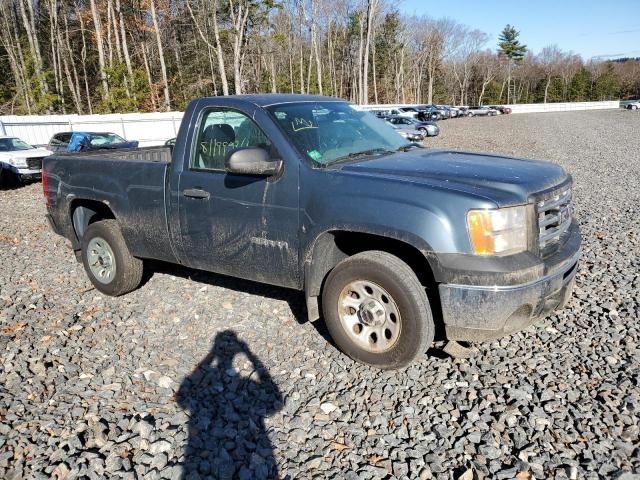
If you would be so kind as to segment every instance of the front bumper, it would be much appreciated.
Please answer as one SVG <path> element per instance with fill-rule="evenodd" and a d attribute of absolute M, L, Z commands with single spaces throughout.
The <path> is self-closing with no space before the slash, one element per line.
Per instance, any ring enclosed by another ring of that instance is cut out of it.
<path fill-rule="evenodd" d="M 20 168 L 12 165 L 7 165 L 5 168 L 13 173 L 18 176 L 21 180 L 40 179 L 41 177 L 41 170 L 39 169 Z"/>
<path fill-rule="evenodd" d="M 407 134 L 405 138 L 410 141 L 420 142 L 420 141 L 424 140 L 425 136 L 421 133 L 410 133 L 412 134 Z"/>
<path fill-rule="evenodd" d="M 494 285 L 467 285 L 451 283 L 440 284 L 439 290 L 446 335 L 449 340 L 478 341 L 494 339 L 521 330 L 558 308 L 562 308 L 571 297 L 580 254 L 580 231 L 575 227 L 571 238 L 567 242 L 560 253 L 562 260 L 554 262 L 552 266 L 544 265 L 544 276 L 520 284 Z M 554 255 L 556 261 L 559 255 Z"/>

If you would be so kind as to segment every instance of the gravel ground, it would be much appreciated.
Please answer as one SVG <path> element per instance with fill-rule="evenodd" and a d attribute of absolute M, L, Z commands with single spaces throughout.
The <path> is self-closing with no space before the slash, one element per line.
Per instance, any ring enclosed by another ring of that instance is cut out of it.
<path fill-rule="evenodd" d="M 518 115 L 442 121 L 442 134 L 428 145 L 504 153 L 555 161 L 574 175 L 577 213 L 586 242 L 575 294 L 570 306 L 518 334 L 480 346 L 480 355 L 470 360 L 455 360 L 436 353 L 400 372 L 381 372 L 352 362 L 333 348 L 313 325 L 304 323 L 303 301 L 298 293 L 164 265 L 155 265 L 149 279 L 139 290 L 120 298 L 107 298 L 94 290 L 63 239 L 51 233 L 45 223 L 40 184 L 0 192 L 0 478 L 302 478 L 519 479 L 634 478 L 639 471 L 640 353 L 640 222 L 640 113 L 611 111 L 599 112 Z"/>

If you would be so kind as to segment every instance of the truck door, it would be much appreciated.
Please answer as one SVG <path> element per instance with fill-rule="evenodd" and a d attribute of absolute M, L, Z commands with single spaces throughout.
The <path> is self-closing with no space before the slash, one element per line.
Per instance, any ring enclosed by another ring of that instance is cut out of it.
<path fill-rule="evenodd" d="M 181 257 L 187 265 L 196 268 L 282 286 L 299 287 L 298 250 L 298 168 L 285 162 L 283 171 L 278 178 L 229 174 L 225 170 L 224 159 L 229 150 L 242 147 L 261 147 L 271 152 L 272 158 L 279 158 L 271 140 L 248 114 L 228 107 L 216 107 L 203 110 L 195 124 L 194 140 L 178 181 L 177 200 Z"/>

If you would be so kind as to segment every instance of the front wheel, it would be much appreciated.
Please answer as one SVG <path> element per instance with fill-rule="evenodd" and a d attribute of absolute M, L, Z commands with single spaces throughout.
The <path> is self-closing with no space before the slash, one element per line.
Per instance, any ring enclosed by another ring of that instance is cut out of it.
<path fill-rule="evenodd" d="M 475 115 L 473 113 L 469 113 L 468 112 L 467 117 L 472 117 Z"/>
<path fill-rule="evenodd" d="M 96 289 L 109 296 L 118 296 L 130 292 L 140 285 L 143 273 L 143 261 L 132 256 L 126 244 L 116 220 L 104 220 L 89 225 L 82 239 L 82 248 L 81 253 L 83 265 L 90 280 Z"/>
<path fill-rule="evenodd" d="M 342 351 L 357 361 L 384 369 L 392 369 L 404 367 L 426 352 L 434 337 L 434 324 L 431 310 L 425 290 L 410 267 L 398 258 L 385 252 L 377 251 L 368 251 L 350 257 L 338 264 L 330 273 L 325 283 L 322 296 L 322 305 L 326 325 L 334 341 Z"/>

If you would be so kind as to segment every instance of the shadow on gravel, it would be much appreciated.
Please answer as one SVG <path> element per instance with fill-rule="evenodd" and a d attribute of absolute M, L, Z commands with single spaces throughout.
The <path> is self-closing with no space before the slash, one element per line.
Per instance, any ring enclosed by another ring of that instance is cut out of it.
<path fill-rule="evenodd" d="M 246 343 L 238 338 L 234 331 L 228 330 L 217 335 L 210 353 L 201 361 L 193 372 L 183 381 L 177 394 L 178 403 L 190 416 L 188 431 L 189 435 L 183 468 L 183 479 L 211 478 L 270 479 L 279 477 L 271 443 L 265 428 L 264 419 L 280 410 L 283 404 L 282 394 L 259 359 L 250 351 Z M 247 377 L 240 376 L 233 366 L 233 360 L 238 355 L 244 355 L 253 365 L 253 373 Z"/>
<path fill-rule="evenodd" d="M 292 313 L 297 322 L 301 325 L 308 322 L 307 312 L 303 294 L 295 290 L 275 286 L 204 271 L 159 261 L 149 260 L 145 262 L 143 278 L 141 288 L 149 281 L 155 273 L 162 273 L 203 283 L 214 286 L 270 298 L 287 302 Z M 323 319 L 312 323 L 317 332 L 330 344 L 335 346 L 325 325 Z"/>

